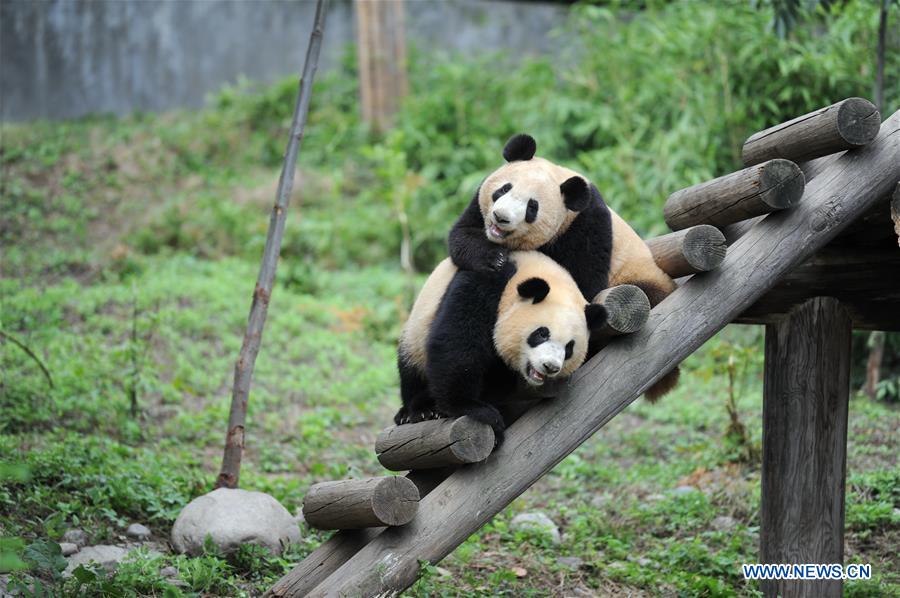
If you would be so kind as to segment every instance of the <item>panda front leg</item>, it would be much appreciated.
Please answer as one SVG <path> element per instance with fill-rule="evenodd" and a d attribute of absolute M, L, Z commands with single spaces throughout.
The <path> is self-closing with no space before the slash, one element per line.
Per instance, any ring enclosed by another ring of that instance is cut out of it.
<path fill-rule="evenodd" d="M 435 402 L 428 391 L 428 386 L 424 374 L 415 367 L 407 363 L 401 355 L 398 361 L 402 406 L 394 416 L 394 421 L 396 425 L 415 423 L 429 419 L 437 418 Z"/>
<path fill-rule="evenodd" d="M 443 415 L 449 417 L 459 417 L 466 416 L 491 426 L 495 437 L 495 446 L 499 446 L 503 441 L 506 427 L 502 415 L 496 407 L 482 399 L 484 385 L 483 378 L 485 373 L 481 367 L 460 367 L 444 368 L 429 368 L 430 391 L 435 400 L 437 410 Z"/>

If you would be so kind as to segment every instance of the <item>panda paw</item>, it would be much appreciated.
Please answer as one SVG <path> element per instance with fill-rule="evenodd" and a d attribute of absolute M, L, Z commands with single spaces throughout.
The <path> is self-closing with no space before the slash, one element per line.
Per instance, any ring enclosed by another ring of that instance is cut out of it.
<path fill-rule="evenodd" d="M 396 426 L 402 425 L 410 423 L 409 415 L 408 411 L 406 407 L 401 407 L 397 412 L 393 418 Z"/>
<path fill-rule="evenodd" d="M 498 248 L 500 247 L 484 252 L 482 259 L 482 270 L 486 272 L 498 272 L 502 270 L 507 263 L 508 259 L 508 251 L 504 248 Z"/>

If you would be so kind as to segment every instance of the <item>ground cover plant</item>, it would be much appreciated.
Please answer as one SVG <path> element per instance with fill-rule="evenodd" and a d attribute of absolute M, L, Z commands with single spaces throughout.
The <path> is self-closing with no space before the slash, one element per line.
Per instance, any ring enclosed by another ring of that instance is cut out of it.
<path fill-rule="evenodd" d="M 296 89 L 293 78 L 264 88 L 245 81 L 216 93 L 205 110 L 3 126 L 0 192 L 0 328 L 6 339 L 0 346 L 0 567 L 2 583 L 27 595 L 257 595 L 328 536 L 304 528 L 304 541 L 279 558 L 250 546 L 233 555 L 175 556 L 165 542 L 179 508 L 212 487 L 223 441 L 233 361 L 238 352 Z M 341 68 L 323 74 L 317 83 L 267 327 L 252 386 L 242 487 L 270 492 L 295 513 L 309 484 L 327 479 L 381 473 L 370 447 L 399 404 L 394 354 L 397 334 L 425 273 L 445 254 L 445 234 L 484 174 L 496 167 L 505 138 L 520 130 L 536 135 L 541 154 L 591 175 L 611 205 L 646 236 L 664 232 L 661 204 L 670 191 L 736 169 L 740 142 L 753 131 L 848 96 L 871 96 L 877 4 L 857 0 L 811 14 L 784 40 L 770 31 L 771 10 L 738 3 L 651 3 L 643 10 L 578 5 L 560 38 L 572 49 L 560 62 L 413 54 L 410 95 L 392 130 L 377 136 L 360 123 L 352 48 Z M 735 326 L 724 330 L 684 364 L 682 385 L 656 407 L 636 402 L 437 567 L 430 565 L 408 595 L 758 595 L 758 587 L 740 577 L 740 563 L 755 561 L 758 548 L 762 330 Z M 876 580 L 846 584 L 849 596 L 900 596 L 900 413 L 897 406 L 897 336 L 888 335 L 885 383 L 877 400 L 854 395 L 850 408 L 846 559 L 871 564 Z M 150 526 L 153 540 L 112 573 L 88 566 L 63 579 L 58 541 L 73 526 L 89 531 L 92 543 L 116 542 L 132 521 Z M 562 531 L 561 540 L 512 527 L 516 513 L 545 512 Z M 900 99 L 900 39 L 891 34 L 885 97 L 894 108 Z M 402 270 L 398 253 L 407 233 L 415 272 Z M 865 335 L 859 335 L 853 356 L 858 370 L 865 361 Z"/>

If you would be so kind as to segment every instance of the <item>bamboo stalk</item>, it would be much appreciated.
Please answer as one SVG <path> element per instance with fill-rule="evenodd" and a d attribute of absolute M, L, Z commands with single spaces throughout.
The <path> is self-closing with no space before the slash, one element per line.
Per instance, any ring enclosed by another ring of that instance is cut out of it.
<path fill-rule="evenodd" d="M 286 219 L 286 212 L 292 190 L 297 158 L 306 123 L 312 88 L 320 52 L 325 22 L 327 0 L 318 0 L 314 24 L 311 34 L 293 117 L 290 136 L 287 145 L 257 282 L 254 290 L 247 327 L 239 355 L 235 365 L 231 407 L 221 470 L 216 481 L 215 487 L 237 488 L 244 441 L 244 432 L 249 392 L 255 362 L 259 349 L 276 270 Z"/>

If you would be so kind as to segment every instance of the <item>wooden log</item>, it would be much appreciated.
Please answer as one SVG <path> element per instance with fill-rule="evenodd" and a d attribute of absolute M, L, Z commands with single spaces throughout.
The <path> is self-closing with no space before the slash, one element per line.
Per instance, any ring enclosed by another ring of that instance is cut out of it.
<path fill-rule="evenodd" d="M 277 582 L 274 586 L 265 593 L 265 597 L 305 596 L 314 588 L 361 549 L 387 528 L 382 527 L 353 530 L 340 530 L 336 532 Z M 446 468 L 412 471 L 407 474 L 406 478 L 413 482 L 423 497 L 429 493 L 448 477 L 457 468 Z"/>
<path fill-rule="evenodd" d="M 635 285 L 623 284 L 603 290 L 594 297 L 593 302 L 603 304 L 607 311 L 607 321 L 603 328 L 593 333 L 592 338 L 603 338 L 632 333 L 644 326 L 650 313 L 650 304 L 645 292 Z"/>
<path fill-rule="evenodd" d="M 796 164 L 788 160 L 775 159 L 675 192 L 668 197 L 664 207 L 664 217 L 668 226 L 675 231 L 701 224 L 710 224 L 719 227 L 790 207 L 797 203 L 803 195 L 805 180 L 802 172 Z"/>
<path fill-rule="evenodd" d="M 769 564 L 843 563 L 844 498 L 851 339 L 851 317 L 836 299 L 816 298 L 803 303 L 780 322 L 766 328 L 763 416 L 763 458 L 762 462 L 760 548 L 761 562 Z M 842 582 L 838 580 L 762 580 L 760 584 L 764 595 L 818 598 L 842 596 Z"/>
<path fill-rule="evenodd" d="M 455 419 L 447 418 L 389 427 L 381 432 L 376 440 L 375 448 L 379 462 L 387 469 L 394 471 L 401 471 L 461 465 L 481 461 L 488 457 L 493 449 L 495 439 L 491 427 L 467 417 L 461 417 Z"/>
<path fill-rule="evenodd" d="M 505 442 L 485 461 L 459 469 L 421 501 L 419 515 L 408 525 L 385 530 L 314 588 L 308 596 L 372 595 L 397 593 L 415 582 L 422 561 L 437 563 L 560 461 L 753 302 L 786 273 L 819 249 L 870 206 L 875 199 L 889 192 L 900 176 L 900 111 L 885 122 L 878 137 L 868 146 L 847 154 L 813 181 L 806 200 L 793 210 L 770 215 L 730 248 L 722 267 L 690 280 L 653 310 L 646 325 L 636 333 L 618 338 L 576 372 L 557 400 L 541 402 L 509 428 Z"/>
<path fill-rule="evenodd" d="M 410 522 L 415 516 L 420 498 L 419 492 L 414 483 L 405 477 L 395 476 L 324 482 L 312 486 L 304 499 L 303 514 L 306 521 L 310 526 L 321 529 L 355 529 L 384 526 L 399 526 Z"/>
<path fill-rule="evenodd" d="M 870 101 L 856 97 L 852 97 L 754 134 L 745 141 L 742 151 L 742 161 L 749 167 L 778 157 L 798 162 L 802 162 L 844 150 L 860 147 L 872 141 L 878 133 L 881 121 L 878 109 Z"/>
<path fill-rule="evenodd" d="M 698 225 L 676 232 L 650 239 L 646 242 L 657 265 L 673 279 L 688 275 L 711 270 L 719 266 L 724 259 L 727 251 L 724 233 L 712 225 Z"/>
<path fill-rule="evenodd" d="M 869 247 L 849 248 L 833 243 L 781 278 L 778 283 L 735 319 L 736 323 L 753 324 L 773 324 L 783 319 L 793 308 L 816 296 L 827 296 L 839 299 L 850 314 L 854 329 L 900 331 L 900 254 L 893 242 L 886 242 L 883 247 Z"/>

